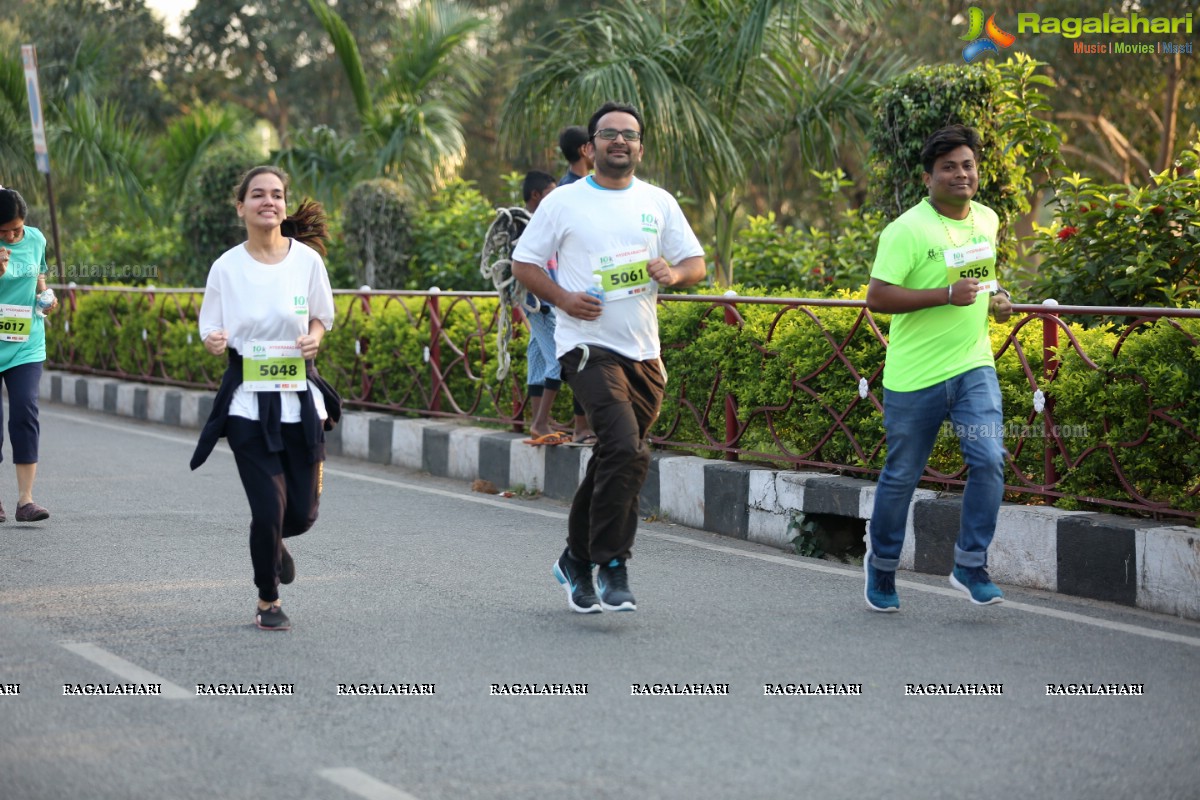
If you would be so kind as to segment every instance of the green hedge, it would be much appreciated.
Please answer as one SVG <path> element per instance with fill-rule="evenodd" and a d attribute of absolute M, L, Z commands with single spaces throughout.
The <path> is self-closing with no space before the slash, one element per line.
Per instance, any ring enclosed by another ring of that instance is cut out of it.
<path fill-rule="evenodd" d="M 1200 319 L 1138 327 L 1117 349 L 1118 333 L 1071 324 L 1066 326 L 1098 368 L 1093 368 L 1078 356 L 1066 332 L 1060 332 L 1060 367 L 1052 385 L 1043 376 L 1042 322 L 992 324 L 992 342 L 1005 411 L 1006 445 L 1021 476 L 1010 470 L 1005 481 L 1014 486 L 1043 483 L 1046 416 L 1034 411 L 1034 390 L 1054 396 L 1053 421 L 1066 456 L 1057 453 L 1053 459 L 1060 478 L 1058 490 L 1084 498 L 1058 501 L 1063 508 L 1093 507 L 1086 497 L 1131 502 L 1111 461 L 1116 461 L 1135 490 L 1150 500 L 1183 511 L 1200 511 L 1200 449 L 1195 446 L 1200 427 L 1200 346 Z M 697 303 L 668 303 L 660 309 L 660 324 L 670 382 L 663 410 L 653 434 L 675 443 L 723 442 L 725 427 L 724 392 L 737 398 L 739 424 L 745 427 L 739 446 L 769 456 L 786 452 L 809 460 L 879 470 L 886 458 L 881 414 L 870 400 L 858 400 L 858 381 L 839 360 L 815 375 L 833 355 L 829 340 L 839 342 L 858 375 L 869 378 L 872 395 L 882 402 L 881 369 L 885 351 L 856 308 L 818 308 L 784 311 L 772 306 L 741 306 L 742 326 L 726 325 L 723 312 Z M 948 475 L 964 470 L 957 440 L 950 432 L 938 438 L 929 466 Z M 886 337 L 890 317 L 876 314 L 875 321 Z M 838 297 L 866 297 L 864 288 L 856 293 L 842 291 Z M 1135 448 L 1124 446 L 1145 436 L 1145 444 Z M 843 427 L 825 438 L 840 417 Z"/>
<path fill-rule="evenodd" d="M 725 391 L 736 399 L 742 447 L 769 457 L 791 456 L 877 471 L 884 461 L 880 371 L 885 350 L 858 308 L 789 309 L 782 306 L 742 305 L 743 325 L 726 325 L 723 310 L 692 302 L 668 302 L 659 308 L 663 356 L 670 378 L 662 412 L 652 434 L 675 443 L 698 445 L 724 442 Z M 1086 497 L 1130 501 L 1111 463 L 1116 461 L 1136 493 L 1179 510 L 1200 511 L 1200 449 L 1195 446 L 1200 426 L 1200 319 L 1139 326 L 1122 338 L 1114 331 L 1071 324 L 1068 329 L 1097 367 L 1087 365 L 1065 331 L 1060 333 L 1059 368 L 1053 385 L 1043 378 L 1041 321 L 992 326 L 992 339 L 1008 428 L 1005 443 L 1028 482 L 1042 484 L 1045 416 L 1034 411 L 1033 390 L 1053 388 L 1053 417 L 1067 455 L 1056 455 L 1061 490 L 1084 499 L 1060 501 L 1061 507 L 1086 507 Z M 51 315 L 48 322 L 49 361 L 56 366 L 74 365 L 200 383 L 217 381 L 225 361 L 207 354 L 195 333 L 200 296 L 156 294 L 155 298 L 106 292 L 82 295 L 65 336 L 66 314 Z M 420 409 L 426 407 L 433 382 L 423 354 L 432 341 L 425 299 L 373 297 L 366 314 L 358 297 L 337 297 L 337 326 L 325 337 L 319 368 L 347 400 Z M 449 392 L 465 416 L 483 419 L 507 418 L 524 392 L 526 333 L 519 325 L 510 348 L 511 370 L 503 380 L 496 377 L 495 298 L 443 298 L 442 366 Z M 956 438 L 948 434 L 938 439 L 930 466 L 949 475 L 963 470 Z M 873 398 L 859 399 L 857 376 L 834 356 L 829 341 L 839 343 L 858 376 L 868 377 Z M 570 419 L 569 394 L 564 391 L 555 407 L 558 420 Z M 878 314 L 874 320 L 885 337 L 890 317 Z M 839 292 L 838 297 L 862 299 L 866 289 Z M 1008 483 L 1021 486 L 1022 478 L 1009 472 Z M 441 411 L 455 411 L 444 398 Z"/>
<path fill-rule="evenodd" d="M 212 384 L 218 382 L 226 360 L 208 354 L 198 336 L 199 293 L 142 295 L 113 292 L 95 292 L 79 296 L 74 315 L 56 314 L 48 318 L 48 359 L 54 366 L 77 366 L 185 383 Z M 431 342 L 429 318 L 424 298 L 371 297 L 370 313 L 364 313 L 359 297 L 336 297 L 336 326 L 325 337 L 318 367 L 345 399 L 425 409 L 433 383 L 423 354 Z M 443 373 L 448 393 L 464 415 L 482 418 L 507 417 L 514 409 L 514 388 L 524 392 L 526 334 L 519 326 L 509 349 L 513 365 L 504 380 L 497 379 L 496 298 L 442 298 L 440 302 L 443 322 L 441 341 Z M 454 411 L 454 405 L 443 394 L 442 411 Z"/>

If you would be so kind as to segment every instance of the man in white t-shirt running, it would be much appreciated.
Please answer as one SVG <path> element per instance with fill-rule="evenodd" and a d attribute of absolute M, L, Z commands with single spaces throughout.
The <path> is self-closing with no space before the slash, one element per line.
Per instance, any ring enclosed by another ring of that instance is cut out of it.
<path fill-rule="evenodd" d="M 555 336 L 556 353 L 564 377 L 583 406 L 598 440 L 569 514 L 567 547 L 554 566 L 555 577 L 566 588 L 570 609 L 582 613 L 637 610 L 625 570 L 637 528 L 639 495 L 651 458 L 646 437 L 660 409 L 666 378 L 660 358 L 656 300 L 659 287 L 687 287 L 706 277 L 704 251 L 672 195 L 633 176 L 643 154 L 642 117 L 634 107 L 611 102 L 603 105 L 589 120 L 588 135 L 594 148 L 594 175 L 559 188 L 543 200 L 513 253 L 513 275 L 536 295 L 553 303 L 560 313 Z M 559 281 L 557 285 L 542 269 L 557 252 Z M 604 300 L 586 293 L 598 282 Z M 592 565 L 600 566 L 593 584 Z"/>

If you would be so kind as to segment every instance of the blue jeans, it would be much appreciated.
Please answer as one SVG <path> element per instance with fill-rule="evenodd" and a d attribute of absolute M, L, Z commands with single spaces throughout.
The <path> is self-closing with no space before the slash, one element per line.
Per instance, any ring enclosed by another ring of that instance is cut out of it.
<path fill-rule="evenodd" d="M 979 367 L 927 388 L 910 392 L 884 391 L 884 421 L 887 439 L 887 458 L 878 482 L 870 527 L 873 568 L 893 572 L 898 566 L 905 535 L 908 507 L 945 420 L 950 418 L 969 472 L 963 497 L 960 528 L 955 548 L 955 563 L 966 568 L 987 566 L 987 550 L 993 538 L 999 507 L 1003 496 L 1006 453 L 1004 448 L 1001 397 L 996 373 L 993 367 Z"/>

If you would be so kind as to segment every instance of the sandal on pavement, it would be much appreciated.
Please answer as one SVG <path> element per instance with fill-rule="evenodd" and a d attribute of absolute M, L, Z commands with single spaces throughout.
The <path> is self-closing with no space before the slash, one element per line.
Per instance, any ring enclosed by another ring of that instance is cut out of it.
<path fill-rule="evenodd" d="M 530 439 L 523 440 L 525 444 L 533 446 L 539 446 L 543 445 L 550 446 L 559 445 L 571 442 L 571 436 L 564 432 L 557 431 L 540 436 L 536 436 Z"/>
<path fill-rule="evenodd" d="M 566 443 L 571 446 L 582 447 L 589 447 L 595 445 L 597 441 L 597 436 L 593 433 L 591 434 L 587 434 L 579 439 Z"/>
<path fill-rule="evenodd" d="M 48 510 L 33 502 L 17 506 L 15 517 L 16 521 L 21 522 L 28 522 L 41 521 L 49 518 L 50 514 Z M 0 509 L 1 514 L 3 509 Z"/>

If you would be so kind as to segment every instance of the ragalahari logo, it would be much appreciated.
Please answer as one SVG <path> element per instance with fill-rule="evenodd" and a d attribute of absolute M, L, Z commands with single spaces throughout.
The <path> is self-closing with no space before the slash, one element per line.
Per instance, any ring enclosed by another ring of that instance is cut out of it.
<path fill-rule="evenodd" d="M 1015 41 L 1016 37 L 1000 29 L 995 23 L 995 13 L 988 17 L 985 24 L 983 11 L 977 7 L 971 7 L 968 12 L 969 16 L 969 31 L 959 39 L 970 42 L 964 47 L 962 54 L 966 63 L 971 63 L 986 52 L 1000 53 L 998 48 L 1009 48 Z"/>

